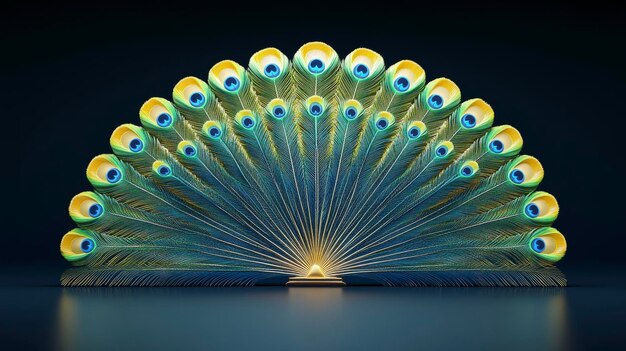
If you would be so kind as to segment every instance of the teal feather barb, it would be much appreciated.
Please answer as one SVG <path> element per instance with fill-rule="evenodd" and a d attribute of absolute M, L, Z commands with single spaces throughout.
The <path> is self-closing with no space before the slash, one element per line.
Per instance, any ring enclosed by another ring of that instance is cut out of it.
<path fill-rule="evenodd" d="M 536 190 L 545 174 L 537 158 L 520 154 L 523 142 L 519 131 L 508 125 L 494 126 L 494 112 L 487 102 L 476 98 L 463 101 L 458 86 L 446 77 L 427 81 L 423 67 L 407 59 L 386 67 L 382 56 L 370 49 L 358 48 L 341 60 L 333 48 L 318 41 L 304 44 L 291 60 L 276 48 L 263 49 L 252 56 L 247 69 L 228 59 L 212 67 L 206 80 L 188 76 L 174 86 L 172 99 L 151 98 L 139 108 L 140 125 L 125 124 L 115 129 L 110 139 L 113 154 L 95 156 L 87 168 L 87 178 L 95 189 L 74 196 L 68 210 L 77 226 L 61 238 L 60 253 L 75 266 L 62 276 L 61 283 L 68 286 L 187 285 L 221 286 L 284 283 L 292 277 L 339 278 L 348 281 L 410 286 L 565 286 L 566 279 L 554 265 L 566 252 L 565 237 L 552 226 L 560 209 L 553 195 Z"/>

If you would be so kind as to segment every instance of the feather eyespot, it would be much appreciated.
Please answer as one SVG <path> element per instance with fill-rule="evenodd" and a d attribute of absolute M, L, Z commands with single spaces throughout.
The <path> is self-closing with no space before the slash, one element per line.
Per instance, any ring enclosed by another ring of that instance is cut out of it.
<path fill-rule="evenodd" d="M 387 111 L 382 111 L 377 114 L 375 119 L 374 120 L 374 125 L 379 131 L 383 131 L 387 129 L 393 124 L 395 120 L 394 115 Z"/>
<path fill-rule="evenodd" d="M 185 157 L 186 158 L 192 158 L 196 156 L 198 152 L 198 151 L 195 145 L 192 141 L 186 140 L 184 140 L 179 143 L 177 147 L 178 153 Z"/>
<path fill-rule="evenodd" d="M 550 223 L 554 221 L 558 215 L 559 211 L 559 207 L 555 197 L 548 193 L 540 191 L 532 193 L 524 203 L 522 210 L 525 216 L 532 220 L 533 222 L 544 223 Z"/>
<path fill-rule="evenodd" d="M 285 115 L 285 110 L 283 106 L 275 106 L 272 111 L 273 116 L 279 119 L 283 118 Z"/>
<path fill-rule="evenodd" d="M 355 120 L 362 112 L 363 108 L 361 104 L 358 100 L 351 99 L 344 102 L 341 106 L 343 112 L 342 113 L 344 117 L 345 118 L 349 121 Z"/>
<path fill-rule="evenodd" d="M 410 86 L 409 80 L 405 77 L 399 77 L 395 79 L 394 83 L 394 87 L 397 91 L 402 92 L 404 92 L 408 90 Z"/>
<path fill-rule="evenodd" d="M 103 206 L 98 203 L 93 203 L 88 209 L 89 216 L 93 218 L 97 218 L 101 216 L 103 214 L 104 210 Z"/>
<path fill-rule="evenodd" d="M 241 122 L 243 126 L 244 127 L 248 129 L 254 127 L 254 121 L 250 116 L 246 116 L 242 118 Z"/>
<path fill-rule="evenodd" d="M 157 118 L 157 124 L 161 127 L 166 128 L 164 127 L 169 127 L 172 123 L 173 120 L 171 115 L 168 113 L 161 113 Z"/>
<path fill-rule="evenodd" d="M 239 89 L 240 85 L 241 84 L 239 79 L 233 76 L 229 76 L 231 77 L 227 77 L 224 81 L 224 88 L 228 91 L 233 92 Z"/>
<path fill-rule="evenodd" d="M 438 158 L 445 158 L 451 154 L 454 148 L 454 145 L 449 141 L 444 141 L 437 145 L 435 151 L 435 156 Z"/>
<path fill-rule="evenodd" d="M 142 151 L 143 149 L 143 142 L 141 139 L 137 138 L 133 138 L 129 143 L 129 148 L 132 152 L 136 153 Z"/>
<path fill-rule="evenodd" d="M 209 132 L 208 130 L 209 135 L 213 138 L 218 138 L 220 137 L 222 133 L 220 129 L 216 126 L 209 128 Z"/>
<path fill-rule="evenodd" d="M 95 244 L 93 240 L 89 238 L 86 238 L 82 240 L 80 244 L 80 248 L 83 253 L 87 253 L 91 252 L 95 248 Z"/>
<path fill-rule="evenodd" d="M 354 66 L 353 71 L 353 72 L 356 77 L 360 79 L 364 79 L 368 77 L 370 73 L 369 70 L 369 68 L 364 64 L 358 64 Z"/>
<path fill-rule="evenodd" d="M 323 105 L 317 102 L 312 102 L 309 107 L 309 111 L 312 116 L 318 116 L 322 114 L 323 112 Z"/>
<path fill-rule="evenodd" d="M 376 127 L 380 130 L 383 130 L 387 128 L 389 124 L 388 120 L 384 118 L 380 118 L 376 123 Z"/>
<path fill-rule="evenodd" d="M 464 163 L 463 163 L 459 171 L 459 175 L 462 177 L 467 178 L 474 176 L 479 170 L 479 166 L 477 162 L 475 161 L 468 161 Z"/>
<path fill-rule="evenodd" d="M 163 176 L 169 176 L 171 173 L 171 169 L 169 166 L 163 165 L 161 166 L 159 166 L 157 170 L 158 173 Z"/>
<path fill-rule="evenodd" d="M 275 78 L 280 74 L 280 70 L 279 66 L 273 63 L 269 63 L 271 64 L 266 65 L 264 69 L 264 74 L 269 78 Z"/>
<path fill-rule="evenodd" d="M 516 184 L 520 184 L 524 182 L 525 178 L 524 172 L 518 169 L 513 169 L 509 174 L 509 178 L 512 182 Z"/>
<path fill-rule="evenodd" d="M 122 176 L 121 172 L 116 168 L 112 168 L 107 171 L 106 176 L 107 181 L 112 184 L 119 182 Z"/>
<path fill-rule="evenodd" d="M 525 212 L 527 216 L 531 218 L 535 218 L 539 215 L 540 211 L 539 207 L 535 204 L 533 203 L 531 203 L 525 206 Z"/>
<path fill-rule="evenodd" d="M 448 148 L 444 145 L 440 146 L 436 149 L 436 155 L 439 157 L 444 157 L 448 152 Z"/>
<path fill-rule="evenodd" d="M 347 108 L 346 108 L 344 113 L 347 118 L 351 120 L 357 117 L 358 112 L 356 108 L 352 106 L 351 106 Z"/>
<path fill-rule="evenodd" d="M 195 92 L 190 95 L 189 99 L 189 103 L 194 107 L 199 107 L 203 106 L 206 100 L 206 99 L 205 95 L 199 92 Z"/>
<path fill-rule="evenodd" d="M 546 247 L 546 244 L 544 240 L 540 238 L 536 238 L 531 241 L 531 247 L 535 252 L 540 253 L 544 251 Z"/>
<path fill-rule="evenodd" d="M 476 126 L 477 120 L 475 116 L 471 114 L 468 113 L 468 114 L 463 115 L 461 119 L 461 124 L 462 122 L 463 127 L 468 128 L 474 128 L 472 127 Z"/>
<path fill-rule="evenodd" d="M 323 72 L 325 68 L 325 65 L 323 61 L 319 59 L 312 59 L 308 64 L 308 68 L 310 72 L 314 74 L 318 74 Z"/>
<path fill-rule="evenodd" d="M 222 136 L 223 132 L 220 124 L 216 121 L 206 121 L 202 128 L 204 135 L 205 135 L 212 139 L 218 139 Z"/>
<path fill-rule="evenodd" d="M 244 109 L 246 110 L 241 110 L 235 115 L 235 119 L 238 124 L 245 129 L 249 130 L 254 128 L 257 122 L 257 120 L 255 114 L 250 110 Z"/>
<path fill-rule="evenodd" d="M 419 121 L 414 121 L 407 126 L 406 132 L 409 139 L 414 140 L 415 140 L 422 137 L 426 131 L 427 130 L 426 126 L 423 122 Z"/>
<path fill-rule="evenodd" d="M 492 140 L 489 144 L 489 149 L 493 152 L 498 154 L 502 152 L 504 149 L 504 145 L 502 141 L 495 139 L 496 140 Z"/>
<path fill-rule="evenodd" d="M 442 96 L 437 94 L 432 94 L 428 99 L 428 104 L 431 108 L 435 109 L 439 109 L 443 107 L 444 103 L 444 100 Z"/>
<path fill-rule="evenodd" d="M 197 150 L 191 145 L 185 146 L 183 150 L 185 155 L 191 157 L 195 156 L 197 154 Z"/>

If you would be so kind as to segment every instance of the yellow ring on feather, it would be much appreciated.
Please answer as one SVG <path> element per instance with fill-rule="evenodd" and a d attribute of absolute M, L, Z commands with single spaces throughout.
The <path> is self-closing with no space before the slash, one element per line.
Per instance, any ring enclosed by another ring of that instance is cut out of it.
<path fill-rule="evenodd" d="M 202 130 L 205 136 L 206 136 L 212 139 L 219 139 L 223 134 L 223 128 L 221 124 L 217 121 L 208 121 L 203 124 Z"/>
<path fill-rule="evenodd" d="M 515 154 L 520 151 L 523 145 L 523 140 L 521 135 L 517 129 L 509 125 L 503 125 L 501 126 L 493 127 L 487 137 L 489 145 L 488 146 L 491 153 L 507 156 Z"/>
<path fill-rule="evenodd" d="M 231 94 L 237 94 L 246 83 L 246 76 L 245 69 L 240 65 L 234 61 L 230 60 L 223 60 L 213 66 L 209 72 L 209 82 L 216 88 L 223 92 Z"/>
<path fill-rule="evenodd" d="M 342 115 L 347 119 L 351 121 L 361 116 L 364 110 L 362 104 L 357 100 L 351 99 L 344 102 L 341 111 L 342 109 Z"/>
<path fill-rule="evenodd" d="M 289 108 L 283 99 L 275 98 L 270 101 L 265 108 L 268 114 L 273 117 L 277 119 L 281 119 L 285 117 L 289 112 Z"/>
<path fill-rule="evenodd" d="M 177 152 L 181 155 L 186 158 L 192 158 L 196 157 L 198 152 L 197 147 L 192 141 L 186 140 L 182 140 L 184 141 L 179 142 L 177 146 Z"/>
<path fill-rule="evenodd" d="M 377 113 L 375 118 L 374 121 L 374 126 L 380 131 L 386 130 L 388 128 L 395 123 L 395 118 L 393 114 L 387 111 L 382 111 Z"/>
<path fill-rule="evenodd" d="M 131 124 L 123 124 L 114 130 L 110 138 L 110 144 L 113 150 L 126 155 L 142 152 L 145 146 L 146 134 L 142 128 Z"/>
<path fill-rule="evenodd" d="M 89 231 L 76 228 L 66 233 L 62 238 L 60 244 L 60 250 L 63 257 L 70 262 L 79 260 L 90 254 L 97 246 L 96 240 L 91 236 Z M 85 242 L 86 238 L 91 241 Z M 89 244 L 91 245 L 84 245 Z"/>
<path fill-rule="evenodd" d="M 532 187 L 538 185 L 544 177 L 544 171 L 542 165 L 537 159 L 531 156 L 524 155 L 517 158 L 512 162 L 508 169 L 508 180 L 514 184 L 525 187 Z"/>
<path fill-rule="evenodd" d="M 537 230 L 533 233 L 529 242 L 529 249 L 536 255 L 541 258 L 550 262 L 556 262 L 563 258 L 567 250 L 567 243 L 565 237 L 557 229 L 550 227 L 545 227 Z"/>
<path fill-rule="evenodd" d="M 235 116 L 235 121 L 242 127 L 246 129 L 252 129 L 256 126 L 257 122 L 257 120 L 256 116 L 251 110 L 245 109 L 244 110 L 240 110 Z"/>
<path fill-rule="evenodd" d="M 260 50 L 251 56 L 249 66 L 251 70 L 259 75 L 261 75 L 270 79 L 274 79 L 284 75 L 289 64 L 288 58 L 278 49 L 271 47 Z"/>
<path fill-rule="evenodd" d="M 86 171 L 87 177 L 91 184 L 96 187 L 101 186 L 111 186 L 118 183 L 123 180 L 124 174 L 120 162 L 116 156 L 107 154 L 108 155 L 99 155 L 93 158 L 89 164 Z"/>
<path fill-rule="evenodd" d="M 152 167 L 153 172 L 158 176 L 164 178 L 168 177 L 172 175 L 172 169 L 169 164 L 161 160 L 157 160 L 153 162 Z"/>
<path fill-rule="evenodd" d="M 480 169 L 479 164 L 475 161 L 465 161 L 461 166 L 459 170 L 459 172 L 460 176 L 465 177 L 471 177 L 476 174 L 477 174 Z"/>
<path fill-rule="evenodd" d="M 450 141 L 443 141 L 438 144 L 437 145 L 434 152 L 435 152 L 435 156 L 439 158 L 446 158 L 450 155 L 451 155 L 454 149 L 454 144 Z"/>
<path fill-rule="evenodd" d="M 381 55 L 367 48 L 359 48 L 354 50 L 349 54 L 346 57 L 344 61 L 345 68 L 349 73 L 349 75 L 358 79 L 366 79 L 375 75 L 381 71 L 384 66 L 384 61 Z"/>
<path fill-rule="evenodd" d="M 392 66 L 388 69 L 388 75 L 390 83 L 396 93 L 404 94 L 421 88 L 424 84 L 425 80 L 425 70 L 418 64 L 411 60 L 402 60 Z"/>
<path fill-rule="evenodd" d="M 444 110 L 456 104 L 460 100 L 461 94 L 460 90 L 454 82 L 446 78 L 437 78 L 427 84 L 423 96 L 424 96 L 425 104 L 429 109 L 438 110 Z"/>
<path fill-rule="evenodd" d="M 329 63 L 335 59 L 337 59 L 337 54 L 333 48 L 326 44 L 322 42 L 309 42 L 300 47 L 296 54 L 296 57 L 300 57 L 304 63 L 308 65 L 309 62 L 315 59 L 319 59 L 328 67 Z"/>
<path fill-rule="evenodd" d="M 209 100 L 213 98 L 212 94 L 209 89 L 207 83 L 195 77 L 190 76 L 182 79 L 177 83 L 173 89 L 173 98 L 176 103 L 187 108 L 196 109 L 203 108 Z"/>
<path fill-rule="evenodd" d="M 415 140 L 420 138 L 427 134 L 427 128 L 426 124 L 421 121 L 413 121 L 407 125 L 407 130 L 406 128 L 407 135 L 411 140 Z"/>
<path fill-rule="evenodd" d="M 524 203 L 523 211 L 527 217 L 536 222 L 545 223 L 550 223 L 556 220 L 560 209 L 557 201 L 555 197 L 547 192 L 538 191 L 533 193 L 532 193 Z"/>
<path fill-rule="evenodd" d="M 173 126 L 178 116 L 178 114 L 172 103 L 162 98 L 153 97 L 151 98 L 143 104 L 139 112 L 142 125 L 147 128 L 160 129 L 167 129 Z"/>
<path fill-rule="evenodd" d="M 105 213 L 105 209 L 102 203 L 102 198 L 94 192 L 86 191 L 78 194 L 73 197 L 68 208 L 70 216 L 76 223 L 81 223 L 90 222 L 100 217 Z"/>
<path fill-rule="evenodd" d="M 460 125 L 465 129 L 482 130 L 492 126 L 494 118 L 494 112 L 490 105 L 488 105 L 483 99 L 471 99 L 461 104 L 458 110 L 458 116 Z"/>

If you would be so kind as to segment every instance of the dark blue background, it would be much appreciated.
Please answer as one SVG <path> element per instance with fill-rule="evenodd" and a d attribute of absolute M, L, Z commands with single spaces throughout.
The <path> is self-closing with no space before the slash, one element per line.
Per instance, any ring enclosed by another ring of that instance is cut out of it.
<path fill-rule="evenodd" d="M 68 331 L 57 314 L 67 310 L 67 301 L 81 313 L 119 308 L 126 303 L 111 296 L 102 299 L 99 292 L 22 287 L 58 284 L 59 273 L 68 266 L 58 253 L 59 238 L 74 226 L 66 211 L 71 196 L 90 188 L 83 170 L 94 155 L 110 152 L 108 139 L 113 128 L 127 122 L 138 124 L 138 107 L 151 96 L 171 97 L 171 89 L 179 79 L 190 74 L 204 79 L 215 62 L 229 57 L 245 66 L 252 52 L 273 45 L 290 56 L 306 41 L 322 40 L 334 47 L 341 57 L 361 45 L 381 53 L 388 65 L 408 57 L 426 69 L 428 79 L 445 76 L 459 84 L 464 99 L 482 97 L 495 108 L 497 124 L 511 124 L 520 130 L 525 140 L 523 152 L 538 157 L 547 172 L 540 188 L 556 195 L 562 210 L 555 225 L 568 239 L 568 253 L 560 265 L 574 287 L 541 295 L 533 290 L 511 292 L 466 293 L 453 290 L 347 292 L 330 298 L 333 313 L 316 317 L 330 346 L 360 340 L 375 348 L 439 345 L 419 339 L 457 335 L 439 346 L 479 345 L 494 334 L 480 328 L 459 334 L 445 329 L 461 330 L 481 309 L 494 314 L 480 325 L 495 327 L 509 322 L 523 330 L 499 330 L 507 340 L 518 337 L 534 320 L 503 310 L 524 300 L 542 311 L 549 299 L 563 299 L 566 327 L 563 346 L 617 346 L 624 323 L 623 280 L 624 224 L 624 86 L 626 79 L 624 44 L 624 11 L 615 4 L 601 1 L 575 6 L 566 2 L 531 6 L 528 2 L 404 3 L 381 1 L 377 5 L 302 1 L 292 4 L 249 7 L 236 2 L 196 5 L 187 1 L 155 1 L 135 6 L 104 1 L 87 4 L 10 4 L 2 14 L 2 128 L 3 152 L 2 262 L 4 306 L 2 330 L 10 341 L 40 348 L 53 345 L 51 337 Z M 270 289 L 259 292 L 226 294 L 232 290 L 155 293 L 154 305 L 137 304 L 138 314 L 163 306 L 165 316 L 176 312 L 175 296 L 191 312 L 198 298 L 223 299 L 222 314 L 240 315 L 248 326 L 253 320 L 281 341 L 280 328 L 305 338 L 296 318 L 307 331 L 306 308 L 291 310 L 280 302 L 296 293 Z M 373 328 L 428 325 L 412 334 L 410 327 L 399 334 L 385 333 L 374 343 L 376 330 L 358 330 L 323 319 L 328 318 Z M 267 325 L 260 316 L 282 309 L 299 312 Z M 445 301 L 450 298 L 453 306 L 470 306 L 468 314 L 458 317 Z M 554 337 L 550 328 L 528 330 L 542 340 Z M 419 314 L 424 308 L 428 317 L 441 318 L 437 329 Z M 490 296 L 506 294 L 503 305 L 490 305 Z M 203 322 L 200 316 L 185 321 L 186 331 Z M 143 301 L 145 292 L 130 289 L 129 298 Z M 92 321 L 113 325 L 120 321 L 113 316 Z M 240 301 L 275 301 L 252 308 Z M 353 312 L 370 308 L 382 314 L 360 315 Z M 199 309 L 210 315 L 214 306 L 201 303 Z M 237 335 L 236 329 L 222 329 L 222 333 Z M 136 346 L 151 346 L 150 337 Z M 136 333 L 153 334 L 148 327 Z M 498 339 L 485 346 L 501 346 Z M 255 333 L 242 330 L 242 338 Z M 91 300 L 103 302 L 95 308 Z M 431 302 L 443 310 L 432 310 Z"/>

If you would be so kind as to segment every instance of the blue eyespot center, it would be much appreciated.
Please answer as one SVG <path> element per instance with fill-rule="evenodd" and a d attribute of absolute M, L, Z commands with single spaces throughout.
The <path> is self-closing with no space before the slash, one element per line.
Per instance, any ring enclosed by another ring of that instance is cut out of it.
<path fill-rule="evenodd" d="M 285 116 L 285 109 L 281 106 L 275 106 L 272 111 L 275 118 L 281 118 Z"/>
<path fill-rule="evenodd" d="M 94 249 L 95 245 L 94 241 L 93 240 L 89 238 L 86 238 L 82 240 L 80 244 L 80 248 L 84 253 L 88 253 L 92 251 Z"/>
<path fill-rule="evenodd" d="M 133 152 L 140 152 L 143 148 L 143 143 L 139 138 L 135 138 L 131 140 L 129 144 L 129 149 Z"/>
<path fill-rule="evenodd" d="M 402 92 L 404 92 L 408 90 L 410 84 L 408 79 L 404 77 L 398 77 L 394 82 L 394 87 L 397 91 Z"/>
<path fill-rule="evenodd" d="M 308 67 L 308 68 L 311 73 L 318 74 L 324 71 L 325 67 L 325 65 L 322 60 L 318 59 L 314 59 L 309 62 Z"/>
<path fill-rule="evenodd" d="M 197 152 L 195 147 L 194 147 L 190 145 L 186 145 L 183 150 L 186 156 L 192 157 L 195 156 Z"/>
<path fill-rule="evenodd" d="M 448 152 L 448 148 L 444 145 L 440 146 L 436 149 L 436 155 L 440 157 L 442 157 L 446 156 Z"/>
<path fill-rule="evenodd" d="M 408 134 L 410 138 L 414 139 L 418 137 L 419 137 L 420 133 L 420 129 L 417 127 L 411 127 L 409 130 Z"/>
<path fill-rule="evenodd" d="M 539 238 L 536 238 L 532 240 L 531 245 L 532 250 L 538 253 L 540 253 L 544 251 L 546 247 L 545 241 L 543 239 Z"/>
<path fill-rule="evenodd" d="M 363 79 L 369 76 L 369 69 L 366 65 L 362 64 L 357 64 L 353 69 L 353 71 L 354 75 L 358 78 Z"/>
<path fill-rule="evenodd" d="M 209 129 L 209 135 L 213 138 L 219 138 L 221 135 L 222 134 L 221 129 L 215 126 L 214 126 L 210 128 Z"/>
<path fill-rule="evenodd" d="M 436 94 L 432 94 L 428 99 L 428 104 L 431 108 L 435 109 L 439 109 L 443 106 L 444 102 L 443 98 L 440 95 Z"/>
<path fill-rule="evenodd" d="M 116 168 L 112 168 L 106 172 L 106 177 L 110 184 L 111 183 L 117 183 L 121 178 L 121 172 Z"/>
<path fill-rule="evenodd" d="M 496 140 L 491 141 L 489 145 L 490 150 L 495 153 L 501 153 L 504 149 L 504 145 L 502 141 L 496 139 Z"/>
<path fill-rule="evenodd" d="M 312 116 L 318 116 L 322 114 L 323 110 L 322 104 L 315 102 L 311 104 L 309 108 L 309 111 Z"/>
<path fill-rule="evenodd" d="M 165 165 L 160 165 L 157 170 L 159 174 L 163 176 L 167 176 L 171 174 L 171 170 L 170 167 Z"/>
<path fill-rule="evenodd" d="M 376 122 L 376 126 L 379 130 L 383 130 L 387 128 L 389 124 L 389 123 L 386 119 L 382 118 Z"/>
<path fill-rule="evenodd" d="M 254 125 L 254 121 L 250 116 L 246 116 L 242 118 L 241 122 L 244 127 L 248 129 L 252 128 Z"/>
<path fill-rule="evenodd" d="M 157 118 L 157 124 L 161 127 L 167 127 L 171 125 L 172 121 L 172 117 L 170 114 L 166 113 L 161 113 Z"/>
<path fill-rule="evenodd" d="M 95 218 L 99 217 L 103 212 L 104 210 L 101 204 L 95 203 L 90 206 L 88 210 L 90 217 Z"/>
<path fill-rule="evenodd" d="M 521 170 L 517 169 L 513 169 L 515 170 L 511 171 L 509 177 L 512 182 L 516 184 L 520 184 L 524 182 L 525 177 L 524 173 Z"/>
<path fill-rule="evenodd" d="M 205 95 L 199 92 L 194 92 L 189 98 L 189 103 L 194 107 L 199 107 L 203 106 L 206 100 Z"/>
<path fill-rule="evenodd" d="M 468 166 L 466 166 L 461 169 L 461 174 L 464 176 L 468 176 L 472 175 L 473 171 L 472 167 Z"/>
<path fill-rule="evenodd" d="M 264 69 L 264 71 L 265 75 L 269 78 L 273 78 L 277 77 L 280 73 L 280 69 L 277 64 L 271 63 L 267 65 L 266 65 Z"/>
<path fill-rule="evenodd" d="M 348 119 L 352 119 L 356 118 L 356 117 L 358 113 L 357 109 L 355 107 L 349 106 L 345 111 L 345 115 Z"/>
<path fill-rule="evenodd" d="M 528 217 L 532 218 L 536 218 L 539 214 L 540 210 L 538 206 L 532 202 L 525 207 L 525 212 Z"/>
<path fill-rule="evenodd" d="M 464 114 L 461 119 L 462 125 L 466 128 L 471 128 L 475 126 L 476 124 L 476 118 L 474 115 L 470 114 Z"/>
<path fill-rule="evenodd" d="M 229 76 L 231 77 L 227 77 L 224 82 L 224 87 L 227 91 L 231 91 L 231 92 L 235 91 L 240 87 L 240 83 L 239 79 L 233 76 Z"/>

